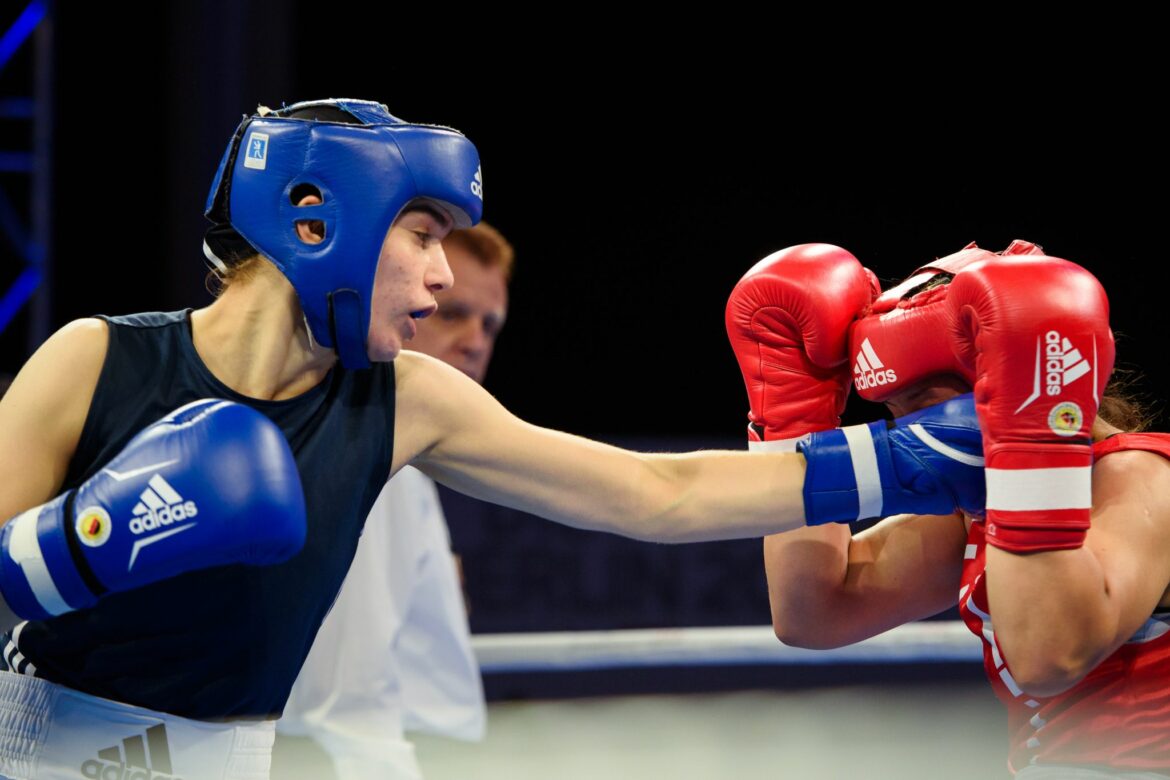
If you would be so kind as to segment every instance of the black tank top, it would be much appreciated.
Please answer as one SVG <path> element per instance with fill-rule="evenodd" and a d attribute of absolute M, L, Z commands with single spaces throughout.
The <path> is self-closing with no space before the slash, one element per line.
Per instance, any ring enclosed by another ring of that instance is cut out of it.
<path fill-rule="evenodd" d="M 319 385 L 294 399 L 264 402 L 239 395 L 217 380 L 198 357 L 192 341 L 189 311 L 105 318 L 109 325 L 109 349 L 79 443 L 68 470 L 65 488 L 73 488 L 97 472 L 141 429 L 189 401 L 214 396 L 248 404 L 273 420 L 289 439 L 303 481 L 307 505 L 308 533 L 304 549 L 288 562 L 271 566 L 230 565 L 182 575 L 138 590 L 106 596 L 93 608 L 19 626 L 14 632 L 19 653 L 28 659 L 16 668 L 93 695 L 197 719 L 278 716 L 320 624 L 337 593 L 354 554 L 363 523 L 391 468 L 396 383 L 392 363 L 354 372 L 337 365 Z"/>

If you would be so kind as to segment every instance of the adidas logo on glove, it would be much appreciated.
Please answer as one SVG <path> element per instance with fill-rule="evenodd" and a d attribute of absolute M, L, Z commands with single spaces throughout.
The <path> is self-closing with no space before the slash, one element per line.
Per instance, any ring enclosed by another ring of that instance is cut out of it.
<path fill-rule="evenodd" d="M 198 508 L 193 501 L 185 500 L 160 475 L 156 474 L 148 481 L 148 486 L 140 495 L 140 500 L 132 510 L 134 516 L 128 526 L 135 535 L 140 535 L 148 531 L 194 517 L 198 514 Z"/>
<path fill-rule="evenodd" d="M 854 383 L 858 390 L 889 384 L 897 381 L 896 372 L 892 369 L 885 369 L 884 365 L 874 350 L 868 337 L 861 343 L 854 367 Z"/>
<path fill-rule="evenodd" d="M 1058 396 L 1063 388 L 1090 371 L 1091 365 L 1071 343 L 1068 338 L 1064 338 L 1056 330 L 1046 332 L 1044 339 L 1044 366 L 1046 390 L 1048 396 Z"/>

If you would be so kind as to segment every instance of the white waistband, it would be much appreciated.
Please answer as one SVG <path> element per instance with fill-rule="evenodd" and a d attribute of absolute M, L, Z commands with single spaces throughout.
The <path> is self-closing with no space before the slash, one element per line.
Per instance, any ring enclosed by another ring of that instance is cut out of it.
<path fill-rule="evenodd" d="M 87 695 L 39 678 L 0 671 L 0 774 L 15 779 L 58 780 L 85 778 L 139 780 L 268 780 L 274 731 L 274 721 L 215 723 L 196 721 Z"/>

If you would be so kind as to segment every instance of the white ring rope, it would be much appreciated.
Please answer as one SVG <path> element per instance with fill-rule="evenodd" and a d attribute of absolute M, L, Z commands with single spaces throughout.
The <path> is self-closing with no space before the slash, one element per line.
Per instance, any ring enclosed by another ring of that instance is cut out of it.
<path fill-rule="evenodd" d="M 480 634 L 472 637 L 473 648 L 483 673 L 551 671 L 577 671 L 609 668 L 726 665 L 833 664 L 979 662 L 982 658 L 981 642 L 958 620 L 911 623 L 855 644 L 830 650 L 809 650 L 785 646 L 777 640 L 770 626 L 529 633 Z"/>

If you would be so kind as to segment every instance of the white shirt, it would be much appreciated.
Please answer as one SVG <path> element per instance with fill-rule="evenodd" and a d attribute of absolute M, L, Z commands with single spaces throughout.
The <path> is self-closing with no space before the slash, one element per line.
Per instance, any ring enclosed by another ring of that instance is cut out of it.
<path fill-rule="evenodd" d="M 352 564 L 335 603 L 319 631 L 277 727 L 281 733 L 313 736 L 333 757 L 344 777 L 422 778 L 411 744 L 404 739 L 404 731 L 422 731 L 468 740 L 482 739 L 485 727 L 485 707 L 480 674 L 471 649 L 465 606 L 435 483 L 414 468 L 406 467 L 388 482 L 370 512 Z"/>

